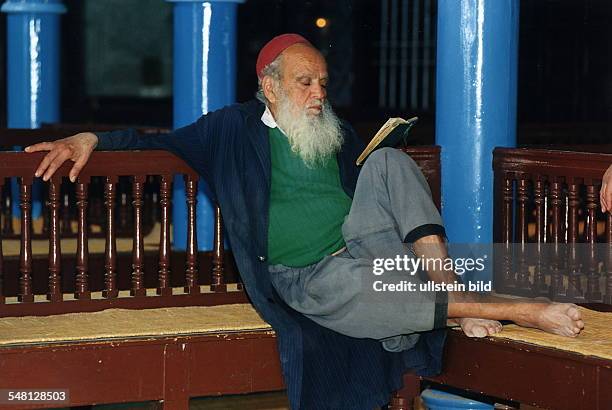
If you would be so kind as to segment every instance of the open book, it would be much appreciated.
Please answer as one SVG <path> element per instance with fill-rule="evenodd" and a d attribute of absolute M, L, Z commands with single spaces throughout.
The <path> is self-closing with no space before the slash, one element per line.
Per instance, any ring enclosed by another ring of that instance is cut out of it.
<path fill-rule="evenodd" d="M 410 129 L 417 121 L 419 117 L 414 117 L 407 120 L 400 118 L 391 118 L 386 121 L 384 125 L 380 128 L 367 146 L 357 159 L 355 163 L 359 166 L 362 165 L 366 158 L 376 149 L 384 147 L 395 147 L 401 142 L 405 143 Z"/>

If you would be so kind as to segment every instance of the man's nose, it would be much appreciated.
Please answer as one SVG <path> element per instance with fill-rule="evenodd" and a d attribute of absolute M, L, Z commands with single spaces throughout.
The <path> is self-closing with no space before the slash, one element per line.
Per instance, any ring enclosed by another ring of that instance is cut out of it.
<path fill-rule="evenodd" d="M 316 99 L 324 100 L 326 96 L 326 91 L 325 87 L 320 84 L 316 83 L 312 85 L 312 89 L 311 92 L 313 98 L 318 98 Z"/>

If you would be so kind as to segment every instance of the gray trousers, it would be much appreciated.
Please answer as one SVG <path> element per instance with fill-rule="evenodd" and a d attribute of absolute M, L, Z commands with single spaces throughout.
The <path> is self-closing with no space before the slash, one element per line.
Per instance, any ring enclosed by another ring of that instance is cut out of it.
<path fill-rule="evenodd" d="M 422 282 L 418 274 L 411 274 L 403 270 L 392 269 L 378 275 L 373 274 L 375 260 L 383 258 L 392 259 L 412 254 L 404 239 L 414 229 L 427 225 L 442 225 L 441 217 L 432 200 L 428 184 L 415 162 L 406 154 L 396 149 L 382 148 L 372 153 L 363 166 L 359 177 L 350 211 L 343 224 L 342 231 L 347 250 L 335 256 L 327 256 L 317 263 L 303 268 L 293 268 L 280 265 L 269 266 L 272 283 L 283 300 L 291 307 L 323 326 L 352 337 L 379 339 L 387 350 L 397 351 L 412 347 L 418 339 L 416 332 L 431 330 L 434 326 L 436 292 L 420 291 L 380 291 L 382 284 L 414 283 L 416 289 Z"/>

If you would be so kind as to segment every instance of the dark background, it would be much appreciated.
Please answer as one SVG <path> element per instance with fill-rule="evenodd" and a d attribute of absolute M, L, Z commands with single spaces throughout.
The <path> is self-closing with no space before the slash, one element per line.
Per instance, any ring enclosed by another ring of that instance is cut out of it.
<path fill-rule="evenodd" d="M 418 13 L 414 19 L 414 0 L 339 0 L 335 1 L 249 0 L 238 7 L 238 56 L 237 97 L 239 101 L 250 99 L 256 90 L 255 62 L 258 50 L 274 35 L 289 31 L 303 34 L 321 50 L 328 60 L 331 80 L 329 98 L 338 112 L 366 133 L 376 128 L 389 116 L 421 116 L 419 143 L 432 143 L 435 106 L 435 70 L 436 0 L 418 0 Z M 64 0 L 69 12 L 62 16 L 61 122 L 159 126 L 170 127 L 172 123 L 172 5 L 162 0 Z M 612 113 L 612 0 L 521 0 L 518 97 L 519 143 L 599 143 L 612 141 L 609 131 Z M 0 126 L 6 126 L 6 16 L 1 15 L 0 27 Z M 315 19 L 325 17 L 329 24 L 324 28 L 315 27 Z M 387 18 L 381 17 L 386 6 Z"/>

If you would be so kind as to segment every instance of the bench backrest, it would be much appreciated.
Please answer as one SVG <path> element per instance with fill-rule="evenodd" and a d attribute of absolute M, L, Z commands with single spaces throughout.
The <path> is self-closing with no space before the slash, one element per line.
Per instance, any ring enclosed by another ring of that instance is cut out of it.
<path fill-rule="evenodd" d="M 198 187 L 198 175 L 179 158 L 164 151 L 119 151 L 115 152 L 94 152 L 76 182 L 72 185 L 67 179 L 70 165 L 65 163 L 45 186 L 43 199 L 47 210 L 43 231 L 39 233 L 48 243 L 47 262 L 32 256 L 33 230 L 32 207 L 33 174 L 44 153 L 0 152 L 0 190 L 5 190 L 11 179 L 18 181 L 12 185 L 18 190 L 21 214 L 18 239 L 19 255 L 10 260 L 4 257 L 0 246 L 0 316 L 47 315 L 61 313 L 102 310 L 110 307 L 149 308 L 166 306 L 211 305 L 248 301 L 236 276 L 229 287 L 226 275 L 229 265 L 223 246 L 223 224 L 219 206 L 215 212 L 214 251 L 203 256 L 197 252 L 196 217 L 196 198 Z M 179 256 L 171 250 L 170 225 L 171 183 L 185 183 L 187 207 L 187 251 Z M 120 256 L 117 251 L 118 210 L 126 211 L 125 203 L 118 200 L 118 181 L 128 177 L 131 197 L 132 243 L 131 257 Z M 439 147 L 419 147 L 407 151 L 422 168 L 431 186 L 435 203 L 440 204 Z M 157 184 L 152 185 L 156 198 L 155 222 L 160 228 L 157 250 L 145 252 L 143 241 L 144 234 L 145 181 L 152 176 Z M 61 238 L 70 237 L 62 229 L 62 194 L 67 186 L 74 187 L 74 194 L 76 255 L 63 254 Z M 100 198 L 96 205 L 102 218 L 100 235 L 104 241 L 102 261 L 93 267 L 96 256 L 89 253 L 89 239 L 92 235 L 89 208 L 93 205 L 92 198 Z M 175 263 L 178 256 L 184 257 L 184 265 Z M 184 182 L 176 178 L 177 173 L 183 175 Z M 71 263 L 74 268 L 67 271 L 65 265 Z"/>
<path fill-rule="evenodd" d="M 564 151 L 526 148 L 516 149 L 497 148 L 494 152 L 495 195 L 494 210 L 494 242 L 505 246 L 506 251 L 501 253 L 499 269 L 495 271 L 498 290 L 510 290 L 515 294 L 526 296 L 547 296 L 556 300 L 570 300 L 575 302 L 612 303 L 612 217 L 610 213 L 602 214 L 599 205 L 599 192 L 602 176 L 612 161 L 612 154 Z"/>

